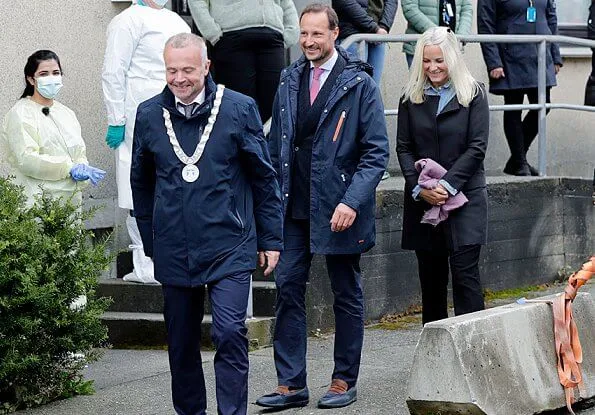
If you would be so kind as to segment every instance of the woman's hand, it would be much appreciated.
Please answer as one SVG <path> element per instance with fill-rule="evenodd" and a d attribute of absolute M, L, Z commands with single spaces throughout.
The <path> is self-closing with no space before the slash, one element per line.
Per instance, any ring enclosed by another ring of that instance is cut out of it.
<path fill-rule="evenodd" d="M 445 188 L 441 185 L 437 185 L 434 189 L 422 189 L 419 194 L 422 199 L 428 203 L 434 206 L 440 206 L 444 204 L 449 197 L 448 193 Z"/>
<path fill-rule="evenodd" d="M 497 67 L 499 68 L 495 68 L 490 71 L 489 76 L 494 79 L 498 79 L 502 77 L 505 77 L 504 69 L 501 67 Z"/>

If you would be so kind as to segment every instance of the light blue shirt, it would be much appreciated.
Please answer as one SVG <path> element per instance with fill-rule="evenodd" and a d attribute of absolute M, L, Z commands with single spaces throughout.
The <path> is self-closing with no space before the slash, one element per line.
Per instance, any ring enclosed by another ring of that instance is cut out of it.
<path fill-rule="evenodd" d="M 424 93 L 429 96 L 439 96 L 439 103 L 436 115 L 440 114 L 447 104 L 456 96 L 456 92 L 451 85 L 450 80 L 442 86 L 437 88 L 428 83 L 424 86 Z"/>
<path fill-rule="evenodd" d="M 333 55 L 325 63 L 320 66 L 320 68 L 324 69 L 320 77 L 320 90 L 326 81 L 338 59 L 338 53 L 336 49 L 333 49 Z M 314 72 L 311 68 L 314 68 L 314 63 L 310 62 L 310 86 L 312 81 Z"/>

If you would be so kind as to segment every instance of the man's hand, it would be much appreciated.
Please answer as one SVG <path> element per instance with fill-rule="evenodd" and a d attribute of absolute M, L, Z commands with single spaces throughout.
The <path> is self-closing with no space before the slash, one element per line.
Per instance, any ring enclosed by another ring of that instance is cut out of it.
<path fill-rule="evenodd" d="M 561 66 L 562 65 L 556 64 L 554 66 L 556 76 L 559 73 Z"/>
<path fill-rule="evenodd" d="M 340 232 L 345 230 L 351 227 L 357 215 L 356 211 L 343 203 L 339 203 L 336 208 L 330 221 L 331 227 L 332 232 Z"/>
<path fill-rule="evenodd" d="M 379 34 L 384 35 L 388 34 L 387 30 L 381 27 L 379 27 L 376 32 L 376 34 Z"/>
<path fill-rule="evenodd" d="M 449 197 L 448 193 L 440 183 L 439 185 L 433 189 L 422 189 L 419 194 L 420 197 L 428 203 L 434 206 L 440 206 L 444 204 Z"/>
<path fill-rule="evenodd" d="M 264 275 L 266 276 L 270 275 L 276 266 L 279 260 L 280 255 L 280 251 L 258 251 L 258 265 L 261 267 L 266 267 L 264 270 Z"/>
<path fill-rule="evenodd" d="M 497 67 L 499 68 L 495 68 L 490 71 L 489 76 L 494 79 L 498 79 L 502 77 L 505 77 L 505 75 L 504 71 L 502 67 Z"/>

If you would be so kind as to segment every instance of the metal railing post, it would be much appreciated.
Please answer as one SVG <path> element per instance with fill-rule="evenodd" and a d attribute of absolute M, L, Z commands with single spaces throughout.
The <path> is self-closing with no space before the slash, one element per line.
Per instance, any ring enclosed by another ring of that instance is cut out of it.
<path fill-rule="evenodd" d="M 366 53 L 366 48 L 367 46 L 365 41 L 360 41 L 358 44 L 358 52 L 359 58 L 363 61 L 367 60 L 365 55 Z"/>
<path fill-rule="evenodd" d="M 546 176 L 547 154 L 546 123 L 546 117 L 547 113 L 546 106 L 546 50 L 547 44 L 546 40 L 539 41 L 538 54 L 538 104 L 540 105 L 538 121 L 538 170 L 540 176 Z"/>

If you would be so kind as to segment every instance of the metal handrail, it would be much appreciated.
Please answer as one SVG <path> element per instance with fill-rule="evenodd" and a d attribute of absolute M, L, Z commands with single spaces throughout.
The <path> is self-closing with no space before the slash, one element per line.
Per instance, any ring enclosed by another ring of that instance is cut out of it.
<path fill-rule="evenodd" d="M 539 110 L 538 127 L 538 169 L 540 177 L 546 175 L 547 150 L 546 148 L 547 140 L 546 109 L 563 109 L 595 112 L 595 107 L 582 105 L 568 104 L 546 104 L 546 50 L 547 43 L 567 44 L 595 48 L 595 41 L 567 36 L 549 35 L 457 35 L 458 40 L 465 43 L 538 43 L 538 104 L 504 105 L 490 105 L 490 111 L 533 110 Z M 360 56 L 363 56 L 363 42 L 375 42 L 385 43 L 417 41 L 421 35 L 417 34 L 388 35 L 368 34 L 355 34 L 348 37 L 341 42 L 341 46 L 346 49 L 355 43 L 362 42 L 359 50 Z M 385 110 L 385 115 L 397 115 L 398 110 Z"/>

